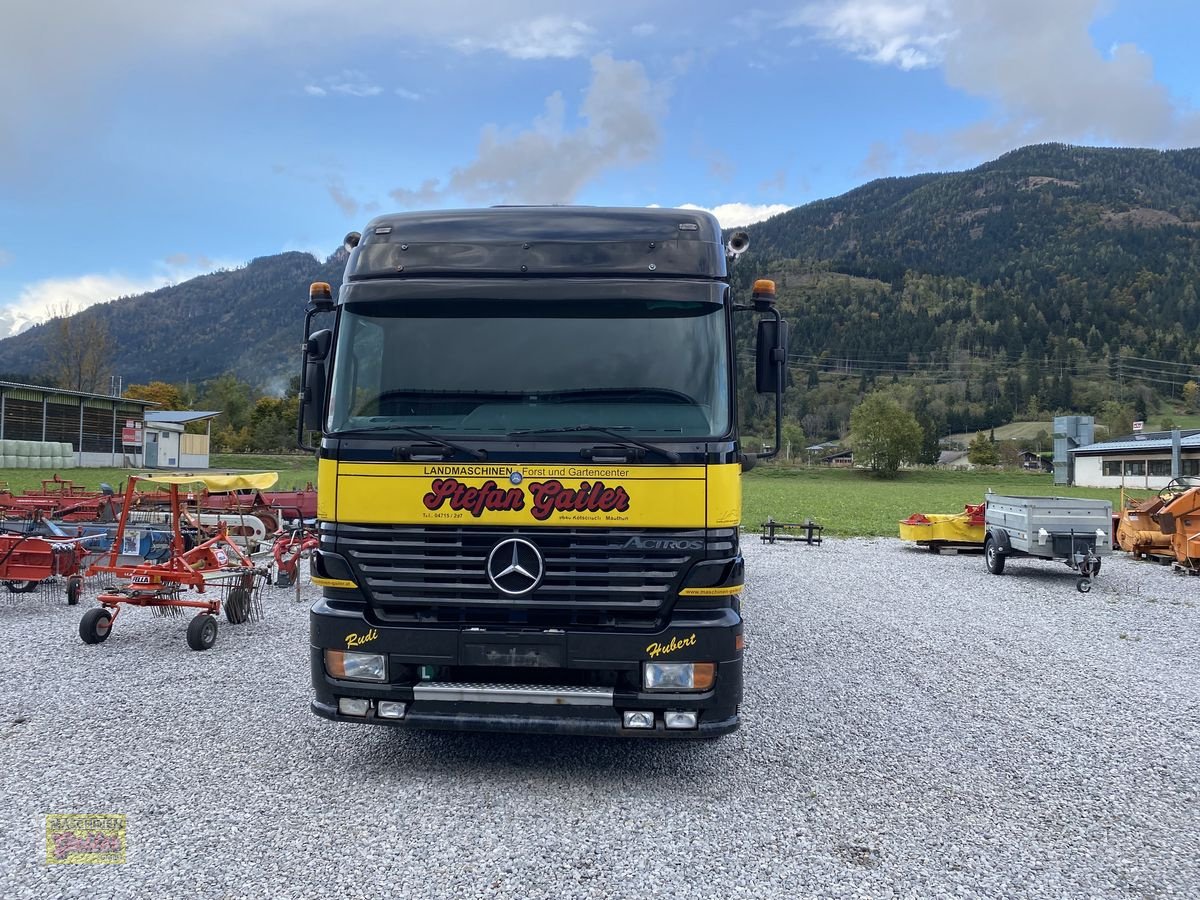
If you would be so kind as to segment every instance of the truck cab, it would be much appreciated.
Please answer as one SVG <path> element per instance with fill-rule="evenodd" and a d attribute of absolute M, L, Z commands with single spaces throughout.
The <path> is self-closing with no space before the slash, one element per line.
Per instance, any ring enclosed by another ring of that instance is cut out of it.
<path fill-rule="evenodd" d="M 777 423 L 787 339 L 768 282 L 759 282 L 753 304 L 734 304 L 726 264 L 746 247 L 744 234 L 725 242 L 713 216 L 694 210 L 521 207 L 380 216 L 346 240 L 350 255 L 336 301 L 329 285 L 313 285 L 305 321 L 301 438 L 317 432 L 319 549 L 312 553 L 311 575 L 324 594 L 311 609 L 312 710 L 327 719 L 402 727 L 690 738 L 719 736 L 739 727 L 743 653 L 740 473 L 754 461 L 739 445 L 733 319 L 743 309 L 769 313 L 759 327 L 757 387 L 776 394 Z"/>

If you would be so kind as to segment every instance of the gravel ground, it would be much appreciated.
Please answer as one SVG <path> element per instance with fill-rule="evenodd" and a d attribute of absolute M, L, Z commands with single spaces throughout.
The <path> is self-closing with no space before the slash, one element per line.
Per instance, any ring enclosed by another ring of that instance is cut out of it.
<path fill-rule="evenodd" d="M 196 654 L 184 644 L 184 623 L 128 610 L 105 645 L 85 647 L 75 634 L 80 612 L 55 597 L 31 595 L 0 604 L 7 653 L 0 656 L 0 897 L 353 897 L 870 896 L 1197 896 L 1200 892 L 1200 619 L 1196 602 L 1200 581 L 1114 556 L 1088 596 L 1075 592 L 1073 574 L 1060 564 L 1010 561 L 1005 577 L 987 576 L 979 556 L 933 556 L 892 540 L 828 540 L 822 547 L 763 545 L 747 539 L 749 646 L 743 729 L 725 739 L 701 744 L 404 732 L 328 723 L 308 713 L 306 604 L 287 591 L 268 592 L 265 621 L 223 628 L 213 650 Z M 127 864 L 45 866 L 44 815 L 63 812 L 119 812 L 128 816 Z"/>

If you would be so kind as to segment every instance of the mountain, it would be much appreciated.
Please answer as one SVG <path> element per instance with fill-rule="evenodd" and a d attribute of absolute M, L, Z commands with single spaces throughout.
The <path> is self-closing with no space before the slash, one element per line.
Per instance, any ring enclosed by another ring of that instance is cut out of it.
<path fill-rule="evenodd" d="M 1054 144 L 1025 147 L 969 171 L 877 180 L 837 198 L 808 204 L 748 228 L 751 250 L 738 261 L 733 283 L 745 291 L 755 277 L 773 277 L 778 284 L 780 309 L 791 324 L 790 376 L 807 389 L 788 392 L 787 413 L 811 438 L 844 436 L 850 411 L 862 395 L 886 383 L 935 433 L 974 431 L 1021 417 L 1035 419 L 1059 412 L 1091 413 L 1121 432 L 1132 418 L 1146 418 L 1162 399 L 1179 398 L 1200 364 L 1200 304 L 1200 150 L 1088 149 Z M 764 429 L 770 412 L 758 398 L 742 395 L 751 426 Z M 738 335 L 742 357 L 749 355 L 749 332 Z"/>
<path fill-rule="evenodd" d="M 1051 355 L 1060 347 L 1077 355 L 1077 340 L 1093 358 L 1127 349 L 1136 356 L 1200 363 L 1196 332 L 1200 316 L 1195 287 L 1200 271 L 1200 150 L 1156 151 L 1041 145 L 1017 150 L 970 171 L 877 180 L 835 199 L 811 203 L 749 228 L 752 252 L 740 267 L 746 284 L 755 266 L 782 273 L 792 291 L 784 291 L 784 305 L 795 318 L 803 352 L 859 358 L 866 352 L 900 357 L 966 351 L 974 354 L 1020 356 L 1031 346 Z"/>
<path fill-rule="evenodd" d="M 109 371 L 121 375 L 125 385 L 160 380 L 174 383 L 203 381 L 229 371 L 262 387 L 297 373 L 303 314 L 311 281 L 341 282 L 346 254 L 341 250 L 322 263 L 308 253 L 291 252 L 254 259 L 241 268 L 219 271 L 148 293 L 91 306 L 72 317 L 84 330 L 101 322 L 114 346 Z M 22 373 L 26 379 L 45 384 L 54 341 L 59 333 L 56 323 L 50 321 L 0 342 L 0 373 Z"/>

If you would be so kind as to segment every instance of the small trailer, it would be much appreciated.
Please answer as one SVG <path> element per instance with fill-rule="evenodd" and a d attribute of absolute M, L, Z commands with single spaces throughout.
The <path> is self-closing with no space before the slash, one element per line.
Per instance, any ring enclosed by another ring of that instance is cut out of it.
<path fill-rule="evenodd" d="M 985 506 L 984 558 L 988 571 L 994 575 L 1002 575 L 1007 558 L 1030 557 L 1061 560 L 1080 575 L 1076 585 L 1078 590 L 1085 593 L 1091 589 L 1091 578 L 1099 573 L 1102 556 L 1112 553 L 1112 510 L 1110 501 L 1081 498 L 1004 496 L 988 493 Z"/>

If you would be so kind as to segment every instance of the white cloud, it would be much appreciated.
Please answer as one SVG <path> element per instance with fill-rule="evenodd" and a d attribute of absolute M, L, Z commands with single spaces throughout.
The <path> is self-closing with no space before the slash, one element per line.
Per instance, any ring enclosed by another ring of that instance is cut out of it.
<path fill-rule="evenodd" d="M 423 96 L 420 94 L 402 87 L 397 87 L 393 93 L 403 99 L 413 101 L 415 102 L 423 100 Z"/>
<path fill-rule="evenodd" d="M 942 47 L 951 38 L 953 32 L 944 0 L 828 0 L 824 2 L 806 4 L 785 21 L 787 25 L 810 27 L 821 38 L 863 59 L 886 65 L 895 65 L 903 69 L 924 68 L 935 64 L 940 60 Z"/>
<path fill-rule="evenodd" d="M 85 274 L 80 276 L 45 279 L 22 286 L 13 300 L 0 303 L 0 338 L 15 335 L 66 310 L 74 313 L 97 303 L 156 290 L 232 264 L 217 264 L 206 257 L 187 254 L 175 254 L 155 265 L 152 275 L 132 276 L 117 272 Z"/>
<path fill-rule="evenodd" d="M 563 16 L 561 0 L 442 0 L 435 4 L 398 3 L 393 0 L 357 0 L 350 15 L 343 6 L 322 0 L 241 0 L 237 3 L 199 4 L 163 3 L 159 0 L 126 0 L 118 4 L 68 0 L 61 4 L 13 3 L 4 5 L 4 33 L 22 37 L 7 42 L 0 58 L 0 83 L 6 90 L 0 109 L 0 178 L 27 177 L 46 145 L 101 131 L 108 123 L 107 114 L 125 77 L 149 78 L 162 67 L 193 72 L 200 79 L 231 54 L 295 54 L 312 60 L 329 51 L 333 38 L 344 45 L 357 40 L 391 41 L 401 48 L 456 48 L 464 52 L 494 51 L 518 59 L 568 58 L 588 55 L 599 23 L 627 16 L 613 5 L 592 2 Z M 300 89 L 312 96 L 328 96 L 332 88 L 320 79 L 300 84 Z M 351 94 L 380 87 L 370 82 L 341 81 L 342 92 Z"/>
<path fill-rule="evenodd" d="M 0 248 L 0 268 L 10 264 L 14 258 L 12 253 L 3 248 Z"/>
<path fill-rule="evenodd" d="M 538 17 L 530 21 L 514 23 L 500 29 L 494 36 L 483 34 L 461 38 L 455 41 L 456 48 L 464 52 L 475 52 L 481 50 L 497 50 L 513 58 L 526 60 L 556 58 L 563 59 L 581 56 L 585 53 L 592 30 L 585 22 L 556 15 Z"/>
<path fill-rule="evenodd" d="M 654 35 L 657 30 L 657 26 L 649 22 L 642 22 L 633 26 L 631 30 L 634 35 L 638 37 L 648 37 Z"/>
<path fill-rule="evenodd" d="M 360 206 L 359 202 L 347 192 L 341 179 L 333 177 L 327 186 L 330 197 L 345 215 L 352 217 L 357 216 Z"/>
<path fill-rule="evenodd" d="M 372 82 L 364 72 L 353 70 L 345 70 L 339 74 L 326 77 L 318 84 L 307 84 L 304 88 L 305 93 L 315 97 L 324 97 L 330 94 L 338 94 L 360 98 L 377 96 L 383 92 L 383 88 Z"/>
<path fill-rule="evenodd" d="M 566 103 L 559 91 L 546 98 L 543 114 L 527 129 L 513 132 L 491 124 L 483 130 L 477 155 L 470 164 L 453 170 L 444 184 L 431 178 L 415 188 L 401 186 L 390 193 L 401 206 L 431 205 L 452 197 L 475 203 L 570 203 L 589 182 L 612 168 L 636 165 L 650 159 L 661 143 L 661 123 L 665 109 L 665 88 L 651 83 L 640 63 L 615 60 L 606 54 L 592 58 L 593 75 L 579 110 L 584 124 L 571 130 L 566 123 Z"/>
<path fill-rule="evenodd" d="M 688 203 L 682 204 L 677 208 L 707 211 L 716 216 L 722 228 L 742 227 L 759 222 L 794 208 L 786 204 L 750 204 L 739 202 L 732 202 L 718 205 L 710 208 Z"/>
<path fill-rule="evenodd" d="M 899 148 L 874 144 L 863 168 L 882 175 L 881 167 L 895 166 L 902 169 L 940 167 L 995 155 L 1023 144 L 1050 141 L 1167 147 L 1191 146 L 1200 141 L 1200 112 L 1175 98 L 1155 79 L 1152 58 L 1132 44 L 1118 44 L 1103 51 L 1095 45 L 1089 29 L 1107 8 L 1103 0 L 912 0 L 830 0 L 806 5 L 787 21 L 857 57 L 900 68 L 939 67 L 949 87 L 991 103 L 988 116 L 947 134 L 912 133 Z"/>

